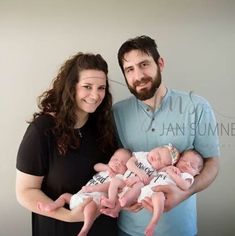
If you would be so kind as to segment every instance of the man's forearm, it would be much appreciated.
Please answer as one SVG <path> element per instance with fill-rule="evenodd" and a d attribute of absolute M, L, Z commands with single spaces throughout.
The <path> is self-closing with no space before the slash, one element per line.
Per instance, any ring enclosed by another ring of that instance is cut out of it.
<path fill-rule="evenodd" d="M 195 177 L 195 180 L 192 186 L 190 187 L 189 192 L 190 195 L 201 191 L 208 187 L 215 179 L 218 173 L 219 169 L 219 160 L 216 156 L 216 158 L 206 158 L 204 162 L 204 166 L 203 169 L 199 175 Z"/>

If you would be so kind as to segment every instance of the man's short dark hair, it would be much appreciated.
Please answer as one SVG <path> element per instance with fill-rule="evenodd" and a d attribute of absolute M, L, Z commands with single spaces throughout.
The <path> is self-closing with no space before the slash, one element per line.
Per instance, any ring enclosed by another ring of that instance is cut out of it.
<path fill-rule="evenodd" d="M 156 40 L 154 40 L 148 36 L 143 35 L 133 38 L 129 39 L 123 43 L 119 49 L 118 54 L 118 59 L 119 65 L 123 73 L 124 73 L 123 63 L 124 59 L 124 54 L 125 54 L 133 50 L 138 50 L 149 55 L 151 55 L 156 63 L 157 64 L 158 64 L 158 60 L 160 56 L 160 55 L 157 49 L 157 45 L 155 41 Z"/>

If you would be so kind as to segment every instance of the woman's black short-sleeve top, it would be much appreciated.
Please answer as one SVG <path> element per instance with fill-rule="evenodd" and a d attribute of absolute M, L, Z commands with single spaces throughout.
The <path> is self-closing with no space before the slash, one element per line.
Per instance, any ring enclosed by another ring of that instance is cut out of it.
<path fill-rule="evenodd" d="M 25 173 L 38 176 L 44 176 L 42 187 L 42 191 L 47 195 L 54 200 L 58 198 L 62 194 L 66 192 L 73 194 L 80 190 L 80 188 L 90 180 L 95 173 L 94 169 L 94 165 L 99 162 L 107 163 L 113 153 L 114 150 L 110 150 L 104 153 L 98 147 L 97 139 L 100 134 L 94 133 L 94 123 L 89 119 L 85 125 L 78 131 L 82 134 L 81 143 L 79 149 L 69 149 L 66 155 L 62 156 L 57 151 L 53 135 L 50 129 L 55 125 L 54 118 L 50 115 L 41 115 L 34 120 L 28 127 L 19 148 L 18 152 L 16 165 L 17 169 Z M 68 223 L 60 221 L 47 217 L 32 213 L 32 230 L 33 236 L 74 236 L 78 234 L 84 222 L 74 223 Z M 93 236 L 101 234 L 106 235 L 117 235 L 116 219 L 102 215 L 96 219 L 96 220 L 88 235 Z"/>

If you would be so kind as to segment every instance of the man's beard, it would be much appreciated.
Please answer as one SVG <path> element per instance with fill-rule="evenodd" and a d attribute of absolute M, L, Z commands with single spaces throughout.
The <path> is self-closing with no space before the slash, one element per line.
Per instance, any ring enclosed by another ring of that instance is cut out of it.
<path fill-rule="evenodd" d="M 155 94 L 161 83 L 161 74 L 159 69 L 158 68 L 156 76 L 154 78 L 150 77 L 144 77 L 140 80 L 142 81 L 136 81 L 133 85 L 133 87 L 129 86 L 128 82 L 127 84 L 129 91 L 138 99 L 144 101 L 149 99 L 153 97 Z M 152 82 L 151 89 L 145 88 L 138 92 L 137 91 L 135 88 L 141 83 L 143 82 L 147 83 L 147 82 L 151 81 Z"/>

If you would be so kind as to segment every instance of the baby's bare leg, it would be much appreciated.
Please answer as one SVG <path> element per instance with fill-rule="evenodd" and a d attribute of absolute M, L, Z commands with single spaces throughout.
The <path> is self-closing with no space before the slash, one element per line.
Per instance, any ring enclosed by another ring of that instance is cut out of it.
<path fill-rule="evenodd" d="M 102 207 L 112 208 L 116 208 L 115 207 L 118 201 L 118 195 L 119 189 L 122 189 L 125 185 L 125 181 L 119 178 L 115 177 L 110 181 L 110 182 L 108 190 L 108 197 L 102 196 L 101 199 L 100 203 Z"/>
<path fill-rule="evenodd" d="M 88 233 L 91 227 L 95 220 L 97 215 L 98 207 L 96 203 L 92 199 L 84 208 L 84 222 L 83 226 L 81 230 L 77 236 L 86 236 Z"/>
<path fill-rule="evenodd" d="M 153 214 L 151 219 L 145 230 L 145 235 L 148 236 L 153 236 L 154 234 L 154 230 L 164 210 L 164 208 L 165 198 L 164 193 L 160 192 L 154 192 L 152 196 L 153 210 Z"/>
<path fill-rule="evenodd" d="M 123 189 L 125 185 L 125 181 L 124 180 L 117 177 L 114 177 L 111 181 L 109 186 L 108 193 L 108 200 L 110 201 L 106 201 L 106 207 L 113 208 L 115 207 L 118 197 L 118 191 L 119 193 L 120 189 Z M 107 205 L 108 203 L 108 207 Z"/>
<path fill-rule="evenodd" d="M 58 199 L 53 202 L 49 203 L 46 203 L 38 202 L 37 206 L 40 210 L 49 212 L 64 206 L 67 202 L 68 205 L 72 196 L 72 194 L 66 193 L 64 194 L 62 194 Z"/>
<path fill-rule="evenodd" d="M 133 185 L 133 186 L 129 188 L 127 192 L 122 196 L 119 198 L 120 206 L 123 207 L 127 207 L 135 203 L 136 201 L 137 203 L 138 196 L 139 196 L 141 192 L 141 188 L 145 185 L 141 182 L 137 182 L 137 183 Z"/>

